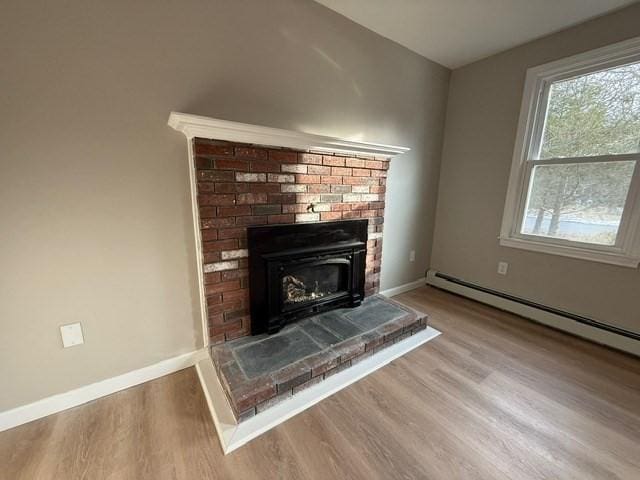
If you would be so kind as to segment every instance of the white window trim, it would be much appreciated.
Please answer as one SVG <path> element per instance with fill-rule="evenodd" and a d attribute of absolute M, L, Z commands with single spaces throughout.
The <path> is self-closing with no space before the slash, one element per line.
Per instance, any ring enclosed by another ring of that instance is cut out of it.
<path fill-rule="evenodd" d="M 547 99 L 550 84 L 555 81 L 581 75 L 616 65 L 640 61 L 640 36 L 626 41 L 528 69 L 526 78 L 508 187 L 499 242 L 503 246 L 635 268 L 640 264 L 640 154 L 599 156 L 581 159 L 588 162 L 636 159 L 636 165 L 629 189 L 628 197 L 615 246 L 602 246 L 553 238 L 523 234 L 519 232 L 521 212 L 524 212 L 530 173 L 536 163 L 553 164 L 553 160 L 538 161 L 529 159 L 537 158 Z"/>

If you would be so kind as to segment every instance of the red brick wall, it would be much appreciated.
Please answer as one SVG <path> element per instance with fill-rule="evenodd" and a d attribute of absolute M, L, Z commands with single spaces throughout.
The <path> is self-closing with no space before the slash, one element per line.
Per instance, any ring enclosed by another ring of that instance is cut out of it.
<path fill-rule="evenodd" d="M 368 157 L 350 157 L 310 153 L 281 149 L 274 149 L 196 138 L 193 147 L 197 172 L 198 208 L 203 254 L 204 282 L 210 338 L 213 344 L 250 334 L 246 229 L 250 225 L 279 224 L 362 218 L 369 218 L 365 293 L 370 295 L 378 291 L 381 260 L 384 205 L 388 160 Z M 314 205 L 314 212 L 309 209 L 310 203 Z"/>

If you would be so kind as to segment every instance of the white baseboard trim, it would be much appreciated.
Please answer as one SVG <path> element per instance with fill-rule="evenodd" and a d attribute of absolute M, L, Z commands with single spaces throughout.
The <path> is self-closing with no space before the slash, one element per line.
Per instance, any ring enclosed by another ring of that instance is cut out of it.
<path fill-rule="evenodd" d="M 239 424 L 237 424 L 211 359 L 202 360 L 196 365 L 201 383 L 222 448 L 225 455 L 233 451 L 274 427 L 369 374 L 441 334 L 431 326 L 422 331 L 390 346 L 350 367 L 272 407 Z"/>
<path fill-rule="evenodd" d="M 99 398 L 172 373 L 194 365 L 203 358 L 209 358 L 206 348 L 174 357 L 149 366 L 128 372 L 124 374 L 84 386 L 64 393 L 51 396 L 26 405 L 14 408 L 0 413 L 0 432 L 32 421 L 91 401 Z"/>
<path fill-rule="evenodd" d="M 437 271 L 429 270 L 427 276 L 427 284 L 443 289 L 497 308 L 501 310 L 507 311 L 537 322 L 587 339 L 640 357 L 640 342 L 631 338 L 578 322 L 566 317 L 533 307 L 486 292 L 455 283 L 436 276 Z"/>
<path fill-rule="evenodd" d="M 426 278 L 421 278 L 412 282 L 395 287 L 378 292 L 386 297 L 390 297 L 404 293 L 426 285 Z"/>

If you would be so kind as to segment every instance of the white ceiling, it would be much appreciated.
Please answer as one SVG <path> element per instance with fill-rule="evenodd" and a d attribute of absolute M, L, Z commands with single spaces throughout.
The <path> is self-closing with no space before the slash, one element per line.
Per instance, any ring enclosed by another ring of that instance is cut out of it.
<path fill-rule="evenodd" d="M 318 2 L 379 34 L 404 46 L 425 57 L 451 68 L 455 68 L 584 21 L 591 18 L 636 2 L 636 0 L 315 0 Z"/>

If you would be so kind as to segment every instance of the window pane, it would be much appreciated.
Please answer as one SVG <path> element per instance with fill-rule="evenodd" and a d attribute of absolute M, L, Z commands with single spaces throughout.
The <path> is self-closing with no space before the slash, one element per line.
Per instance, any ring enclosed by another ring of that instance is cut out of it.
<path fill-rule="evenodd" d="M 573 157 L 613 154 L 635 153 L 640 151 L 640 63 L 636 63 L 557 82 L 551 84 L 540 155 L 541 159 L 550 158 Z"/>
<path fill-rule="evenodd" d="M 614 245 L 621 219 L 635 164 L 633 161 L 615 162 L 579 163 L 556 165 L 536 165 L 533 170 L 521 233 L 603 245 Z"/>

